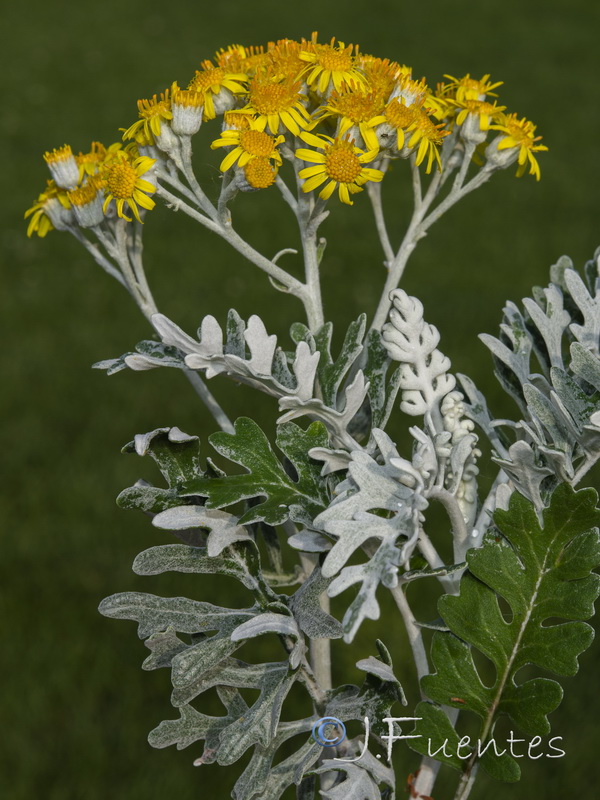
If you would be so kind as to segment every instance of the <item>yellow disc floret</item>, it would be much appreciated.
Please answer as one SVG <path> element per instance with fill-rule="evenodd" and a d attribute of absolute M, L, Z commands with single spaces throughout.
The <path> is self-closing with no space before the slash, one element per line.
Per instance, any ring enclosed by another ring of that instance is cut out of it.
<path fill-rule="evenodd" d="M 372 120 L 382 112 L 384 105 L 384 99 L 381 94 L 373 91 L 365 91 L 362 84 L 357 84 L 352 81 L 349 86 L 340 92 L 334 91 L 331 95 L 319 119 L 332 115 L 338 116 L 340 120 L 338 134 L 341 137 L 353 127 L 357 126 L 368 150 L 379 148 L 377 137 L 373 130 Z"/>
<path fill-rule="evenodd" d="M 215 54 L 215 60 L 219 68 L 225 68 L 228 72 L 247 75 L 253 72 L 260 67 L 266 66 L 270 61 L 268 54 L 266 54 L 262 46 L 253 46 L 231 45 L 220 50 Z"/>
<path fill-rule="evenodd" d="M 68 198 L 71 204 L 80 207 L 86 205 L 94 201 L 98 193 L 98 184 L 92 179 L 85 184 L 68 193 Z"/>
<path fill-rule="evenodd" d="M 212 150 L 221 147 L 234 147 L 223 159 L 220 166 L 221 171 L 225 171 L 233 166 L 237 161 L 238 167 L 243 167 L 254 158 L 259 157 L 274 160 L 277 164 L 281 164 L 282 160 L 277 148 L 280 143 L 284 140 L 283 136 L 274 137 L 260 129 L 256 121 L 250 119 L 250 128 L 243 130 L 235 129 L 223 131 L 220 138 L 211 143 Z"/>
<path fill-rule="evenodd" d="M 362 55 L 357 58 L 357 63 L 364 72 L 370 90 L 380 94 L 386 101 L 396 86 L 397 82 L 402 76 L 406 75 L 410 76 L 411 72 L 410 68 L 388 59 L 382 59 L 371 56 Z"/>
<path fill-rule="evenodd" d="M 304 192 L 309 192 L 325 184 L 319 195 L 322 199 L 328 199 L 337 187 L 340 200 L 349 205 L 353 205 L 349 195 L 362 191 L 362 186 L 369 181 L 380 182 L 385 174 L 380 170 L 363 166 L 370 162 L 377 156 L 377 150 L 366 152 L 355 146 L 352 140 L 315 135 L 305 131 L 300 137 L 307 143 L 324 152 L 301 148 L 294 154 L 301 160 L 311 162 L 316 165 L 299 170 L 299 177 L 304 180 L 302 188 Z"/>
<path fill-rule="evenodd" d="M 396 144 L 398 151 L 413 150 L 418 145 L 416 152 L 416 165 L 418 166 L 428 157 L 426 172 L 429 173 L 435 160 L 441 170 L 441 162 L 438 148 L 449 131 L 445 129 L 443 123 L 435 124 L 424 108 L 423 101 L 416 103 L 407 104 L 402 98 L 393 98 L 386 106 L 384 112 L 371 123 L 381 124 L 385 131 L 385 126 L 396 131 Z M 408 156 L 411 152 L 406 152 L 402 154 Z"/>
<path fill-rule="evenodd" d="M 75 157 L 77 163 L 80 169 L 80 178 L 85 174 L 90 176 L 97 173 L 100 165 L 103 162 L 106 155 L 106 148 L 102 143 L 95 141 L 91 143 L 90 151 L 85 154 L 81 152 Z"/>
<path fill-rule="evenodd" d="M 297 77 L 304 69 L 307 63 L 301 59 L 301 51 L 302 47 L 300 43 L 289 39 L 285 39 L 270 44 L 268 52 L 269 62 L 272 67 L 273 73 L 280 76 L 286 76 Z"/>
<path fill-rule="evenodd" d="M 215 67 L 211 61 L 206 60 L 201 63 L 202 70 L 197 70 L 187 89 L 203 94 L 204 104 L 204 121 L 214 119 L 218 113 L 222 113 L 230 107 L 235 96 L 246 91 L 245 87 L 248 77 L 246 73 L 234 71 L 227 66 Z"/>
<path fill-rule="evenodd" d="M 257 124 L 263 130 L 268 126 L 272 134 L 278 134 L 281 128 L 287 129 L 297 136 L 301 130 L 308 127 L 310 120 L 308 113 L 303 104 L 304 96 L 301 92 L 301 82 L 293 76 L 281 76 L 272 68 L 257 72 L 250 82 L 248 102 L 242 111 L 255 115 Z"/>
<path fill-rule="evenodd" d="M 335 44 L 335 38 L 332 38 L 329 44 L 318 44 L 318 34 L 314 32 L 310 42 L 306 42 L 300 54 L 300 58 L 309 64 L 305 69 L 305 79 L 308 85 L 316 89 L 321 93 L 325 93 L 330 85 L 338 91 L 342 89 L 344 84 L 353 81 L 359 83 L 365 83 L 364 75 L 356 65 L 353 52 L 358 52 L 358 48 L 351 45 L 346 46 L 342 41 Z"/>
<path fill-rule="evenodd" d="M 52 164 L 63 163 L 73 158 L 73 153 L 70 145 L 65 144 L 62 147 L 56 148 L 51 151 L 46 151 L 44 154 L 44 159 L 47 164 Z"/>
<path fill-rule="evenodd" d="M 249 129 L 253 118 L 248 114 L 237 111 L 228 111 L 224 113 L 223 125 L 224 129 L 235 129 L 244 130 Z"/>
<path fill-rule="evenodd" d="M 161 120 L 172 120 L 171 99 L 171 93 L 168 89 L 159 96 L 155 94 L 151 99 L 141 99 L 137 101 L 139 119 L 124 132 L 122 140 L 134 139 L 136 143 L 143 146 L 152 145 L 161 132 Z"/>
<path fill-rule="evenodd" d="M 339 141 L 335 146 L 331 147 L 326 154 L 325 167 L 325 171 L 328 177 L 335 181 L 343 183 L 353 183 L 360 174 L 362 170 L 362 165 L 354 151 L 354 147 L 350 141 Z"/>
<path fill-rule="evenodd" d="M 267 188 L 274 184 L 277 174 L 277 168 L 272 164 L 268 158 L 260 156 L 250 160 L 244 168 L 244 174 L 248 183 L 252 188 L 259 189 Z"/>
<path fill-rule="evenodd" d="M 141 177 L 149 171 L 155 163 L 153 159 L 146 157 L 131 158 L 123 151 L 121 156 L 104 169 L 103 176 L 105 183 L 105 191 L 106 197 L 103 208 L 105 214 L 111 202 L 115 200 L 118 217 L 130 221 L 124 210 L 126 204 L 133 213 L 138 222 L 142 222 L 137 206 L 150 210 L 156 205 L 148 195 L 156 192 L 156 186 Z"/>

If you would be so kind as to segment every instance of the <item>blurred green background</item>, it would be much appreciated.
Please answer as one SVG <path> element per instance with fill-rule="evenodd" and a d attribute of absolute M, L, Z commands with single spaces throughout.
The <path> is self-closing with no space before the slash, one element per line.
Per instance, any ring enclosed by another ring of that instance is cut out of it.
<path fill-rule="evenodd" d="M 600 162 L 597 137 L 600 7 L 591 0 L 399 3 L 394 0 L 282 3 L 274 1 L 207 3 L 177 0 L 167 3 L 106 0 L 101 3 L 33 0 L 4 7 L 3 15 L 2 194 L 2 384 L 1 615 L 2 625 L 0 710 L 4 733 L 0 756 L 0 797 L 10 800 L 75 800 L 227 797 L 238 769 L 190 766 L 201 749 L 153 751 L 146 743 L 147 732 L 163 718 L 173 718 L 167 670 L 144 674 L 138 667 L 147 653 L 131 624 L 104 620 L 95 611 L 100 598 L 126 588 L 175 594 L 196 590 L 180 576 L 141 580 L 129 571 L 136 552 L 167 540 L 144 517 L 117 509 L 114 496 L 140 476 L 155 479 L 151 466 L 118 450 L 137 433 L 172 424 L 205 438 L 214 428 L 182 377 L 174 372 L 122 373 L 110 379 L 89 367 L 95 361 L 123 353 L 150 331 L 123 291 L 97 268 L 72 238 L 53 232 L 44 240 L 26 240 L 22 214 L 46 182 L 42 151 L 67 142 L 84 151 L 94 138 L 109 143 L 136 118 L 135 100 L 161 90 L 175 79 L 185 84 L 200 61 L 231 42 L 262 43 L 274 38 L 309 36 L 312 30 L 360 44 L 363 51 L 405 62 L 434 85 L 445 74 L 487 74 L 506 83 L 500 90 L 503 104 L 535 121 L 551 152 L 541 155 L 542 182 L 503 173 L 446 215 L 419 246 L 402 285 L 424 301 L 427 320 L 437 325 L 454 370 L 469 373 L 486 392 L 497 415 L 513 411 L 495 386 L 487 353 L 476 337 L 480 331 L 496 331 L 505 299 L 518 300 L 547 279 L 547 267 L 565 252 L 580 266 L 599 244 Z M 161 207 L 148 218 L 145 234 L 148 272 L 160 308 L 190 331 L 207 312 L 221 318 L 233 306 L 245 317 L 257 311 L 282 339 L 301 310 L 292 300 L 276 293 L 260 273 L 203 231 Z M 507 788 L 482 779 L 473 798 L 592 797 L 600 772 L 596 749 L 600 652 L 596 644 L 583 658 L 579 677 L 565 681 L 566 701 L 552 717 L 554 734 L 564 736 L 565 759 L 522 762 L 523 782 Z M 372 313 L 385 275 L 365 196 L 351 208 L 335 207 L 323 230 L 329 241 L 323 272 L 326 316 L 344 326 L 362 310 Z M 238 226 L 268 255 L 296 243 L 287 208 L 267 193 L 239 198 L 234 209 Z M 418 696 L 402 653 L 406 646 L 400 630 L 382 622 L 363 626 L 352 657 L 336 649 L 336 677 L 339 682 L 359 680 L 353 662 L 372 653 L 374 636 L 382 636 L 392 649 L 413 708 Z M 251 414 L 272 434 L 275 404 L 218 378 L 210 385 L 232 416 Z M 406 164 L 399 162 L 384 184 L 390 228 L 406 221 Z M 217 158 L 207 150 L 196 154 L 210 185 L 217 187 Z M 399 755 L 399 784 L 416 764 L 405 749 Z M 219 587 L 209 583 L 195 595 L 216 601 Z M 399 433 L 407 423 L 398 416 L 391 430 Z"/>

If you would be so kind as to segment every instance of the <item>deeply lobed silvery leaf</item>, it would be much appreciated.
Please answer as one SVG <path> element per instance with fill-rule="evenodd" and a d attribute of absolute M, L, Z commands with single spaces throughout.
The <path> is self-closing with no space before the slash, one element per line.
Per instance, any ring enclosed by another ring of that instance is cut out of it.
<path fill-rule="evenodd" d="M 236 312 L 230 311 L 226 335 L 215 318 L 209 315 L 202 320 L 196 340 L 186 334 L 163 314 L 153 314 L 152 321 L 164 343 L 175 347 L 184 353 L 186 366 L 191 369 L 205 370 L 208 378 L 223 373 L 277 397 L 291 395 L 305 401 L 312 397 L 315 377 L 320 355 L 312 352 L 307 342 L 301 342 L 297 345 L 293 360 L 290 365 L 278 345 L 276 336 L 268 334 L 261 319 L 254 314 L 245 324 Z"/>
<path fill-rule="evenodd" d="M 442 398 L 455 387 L 455 379 L 449 372 L 451 361 L 436 348 L 440 337 L 438 330 L 432 325 L 425 322 L 423 318 L 423 306 L 419 300 L 408 295 L 405 291 L 398 289 L 389 294 L 392 301 L 389 320 L 382 329 L 383 342 L 391 358 L 401 363 L 399 386 L 402 392 L 401 410 L 410 415 L 423 415 L 434 412 Z"/>
<path fill-rule="evenodd" d="M 191 528 L 202 528 L 210 531 L 207 541 L 207 555 L 212 558 L 221 554 L 224 549 L 234 542 L 254 540 L 246 528 L 238 524 L 238 518 L 226 512 L 197 505 L 184 505 L 168 509 L 154 516 L 152 523 L 155 527 L 168 530 L 187 530 Z"/>
<path fill-rule="evenodd" d="M 329 407 L 321 400 L 316 398 L 304 399 L 297 396 L 286 396 L 281 398 L 279 402 L 279 409 L 286 412 L 279 417 L 278 424 L 282 424 L 296 418 L 307 415 L 311 418 L 323 422 L 332 436 L 334 445 L 340 445 L 352 449 L 358 445 L 348 431 L 348 427 L 355 416 L 360 409 L 367 395 L 369 386 L 365 379 L 364 373 L 359 370 L 351 384 L 344 390 L 345 402 L 343 410 L 339 411 Z"/>

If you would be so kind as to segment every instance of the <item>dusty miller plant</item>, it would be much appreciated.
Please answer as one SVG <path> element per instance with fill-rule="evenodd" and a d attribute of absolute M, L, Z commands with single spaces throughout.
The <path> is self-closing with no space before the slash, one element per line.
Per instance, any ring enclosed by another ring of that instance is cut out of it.
<path fill-rule="evenodd" d="M 420 302 L 398 287 L 407 259 L 435 221 L 456 202 L 511 164 L 539 179 L 535 125 L 499 106 L 490 77 L 448 79 L 433 92 L 406 67 L 315 36 L 306 41 L 284 40 L 261 47 L 230 46 L 203 63 L 185 90 L 175 83 L 160 96 L 138 101 L 139 117 L 119 143 L 75 155 L 68 145 L 45 154 L 53 178 L 30 211 L 29 235 L 64 229 L 79 240 L 103 269 L 127 289 L 155 333 L 123 356 L 94 365 L 110 373 L 168 367 L 183 371 L 219 428 L 205 443 L 173 426 L 137 435 L 124 450 L 157 462 L 157 485 L 140 481 L 120 494 L 119 505 L 148 513 L 155 527 L 172 532 L 173 542 L 141 552 L 132 567 L 139 576 L 173 571 L 197 574 L 200 596 L 205 574 L 232 577 L 249 593 L 247 608 L 229 608 L 226 594 L 201 600 L 124 591 L 102 601 L 99 611 L 109 617 L 136 621 L 149 652 L 143 669 L 170 668 L 177 719 L 165 720 L 149 734 L 153 747 L 204 745 L 194 763 L 229 766 L 252 751 L 232 790 L 235 800 L 278 799 L 292 786 L 298 798 L 373 800 L 396 796 L 391 744 L 402 740 L 423 757 L 419 771 L 408 779 L 412 798 L 430 798 L 441 764 L 458 771 L 446 770 L 435 796 L 468 797 L 480 766 L 501 782 L 519 780 L 519 755 L 495 741 L 500 717 L 527 738 L 527 748 L 544 747 L 548 758 L 562 751 L 549 736 L 548 714 L 562 701 L 561 685 L 545 675 L 572 676 L 593 635 L 588 620 L 599 590 L 595 568 L 600 561 L 595 491 L 576 487 L 600 455 L 600 259 L 597 253 L 580 274 L 564 256 L 550 271 L 550 283 L 519 304 L 507 303 L 498 336 L 484 335 L 498 378 L 516 404 L 516 419 L 495 419 L 470 377 L 455 376 Z M 194 336 L 160 313 L 146 279 L 142 256 L 143 221 L 155 198 L 219 236 L 264 273 L 275 289 L 300 299 L 306 320 L 292 324 L 289 339 L 280 344 L 258 316 L 203 317 Z M 332 324 L 324 316 L 319 283 L 326 243 L 319 233 L 337 197 L 347 205 L 362 191 L 370 202 L 385 261 L 381 300 L 369 324 L 366 313 L 349 323 L 341 348 L 332 350 Z M 332 686 L 330 647 L 350 646 L 359 628 L 380 617 L 380 593 L 390 592 L 399 611 L 399 623 L 406 631 L 422 695 L 415 709 L 402 709 L 406 701 L 385 642 L 356 655 L 364 684 Z M 296 277 L 279 263 L 295 249 L 264 256 L 237 234 L 231 214 L 235 197 L 241 215 L 249 192 L 277 190 L 297 220 L 305 276 Z M 213 378 L 247 384 L 265 394 L 278 415 L 274 442 L 247 416 L 232 423 L 204 383 Z M 402 239 L 387 232 L 380 185 L 391 161 L 404 158 L 414 194 L 414 208 Z M 211 200 L 193 172 L 191 139 L 203 124 L 214 128 L 213 149 L 223 149 L 221 193 Z M 235 656 L 240 647 L 269 633 L 281 642 L 280 660 L 250 663 Z M 439 619 L 416 620 L 413 600 L 431 581 L 440 584 Z M 495 479 L 488 492 L 478 490 L 479 436 L 489 438 Z M 403 453 L 385 430 L 392 413 L 408 420 L 412 451 Z M 305 689 L 310 716 L 290 720 L 285 699 L 296 684 Z M 203 693 L 215 688 L 224 710 L 220 717 L 203 713 Z M 430 530 L 427 511 L 437 502 L 446 512 L 446 523 Z M 342 595 L 346 609 L 340 622 L 330 614 L 329 598 Z M 474 737 L 460 735 L 465 714 L 479 721 Z M 449 564 L 437 551 L 449 536 L 453 545 Z M 345 738 L 340 725 L 354 721 L 361 734 Z M 284 567 L 291 551 L 298 561 L 294 571 Z M 493 674 L 482 669 L 482 654 L 492 663 Z"/>

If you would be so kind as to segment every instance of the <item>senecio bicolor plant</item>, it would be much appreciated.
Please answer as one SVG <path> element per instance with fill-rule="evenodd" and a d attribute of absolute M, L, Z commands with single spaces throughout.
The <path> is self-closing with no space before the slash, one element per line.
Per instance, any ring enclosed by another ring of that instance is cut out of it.
<path fill-rule="evenodd" d="M 141 509 L 179 541 L 141 552 L 132 568 L 141 576 L 173 571 L 230 576 L 254 598 L 244 609 L 189 599 L 128 592 L 108 597 L 99 608 L 105 616 L 135 620 L 150 652 L 143 668 L 170 667 L 179 719 L 162 722 L 149 736 L 153 746 L 206 744 L 194 763 L 229 765 L 253 750 L 232 792 L 235 800 L 275 799 L 296 788 L 295 797 L 370 800 L 395 796 L 390 746 L 401 739 L 424 758 L 417 773 L 408 777 L 411 798 L 430 798 L 441 763 L 459 771 L 455 800 L 468 797 L 480 765 L 497 780 L 517 781 L 521 759 L 565 755 L 546 718 L 563 697 L 559 682 L 534 675 L 539 669 L 568 677 L 593 638 L 588 619 L 599 591 L 595 568 L 600 561 L 596 493 L 574 488 L 600 456 L 600 254 L 587 264 L 582 278 L 565 256 L 551 269 L 551 283 L 518 306 L 508 302 L 498 338 L 485 335 L 501 383 L 517 404 L 517 420 L 493 419 L 473 381 L 460 375 L 461 391 L 420 302 L 397 287 L 414 246 L 442 214 L 498 171 L 514 165 L 540 179 L 537 154 L 545 149 L 532 123 L 499 105 L 490 76 L 448 78 L 433 91 L 405 66 L 314 35 L 310 40 L 284 40 L 261 47 L 230 46 L 203 62 L 185 90 L 174 83 L 162 95 L 138 101 L 139 117 L 117 143 L 75 155 L 67 145 L 44 155 L 53 177 L 30 211 L 29 234 L 63 229 L 77 238 L 103 269 L 127 288 L 157 334 L 121 357 L 94 365 L 111 373 L 168 366 L 183 371 L 221 429 L 208 438 L 212 448 L 234 467 L 224 472 L 196 439 L 173 426 L 138 435 L 124 450 L 155 459 L 167 487 L 140 482 L 119 495 L 121 507 Z M 157 199 L 218 235 L 267 275 L 276 290 L 292 294 L 303 303 L 307 323 L 294 323 L 283 349 L 256 315 L 245 321 L 232 309 L 224 323 L 205 315 L 195 339 L 158 311 L 146 279 L 142 257 L 143 221 Z M 332 324 L 324 319 L 319 277 L 326 243 L 318 233 L 336 199 L 349 205 L 365 189 L 373 210 L 386 270 L 381 299 L 368 328 L 365 313 L 349 324 L 341 349 L 332 354 Z M 384 642 L 357 662 L 364 684 L 332 687 L 330 645 L 337 638 L 350 645 L 364 620 L 380 618 L 377 591 L 391 592 L 410 643 L 401 669 L 414 660 L 422 695 L 414 710 L 397 710 L 394 703 L 407 703 Z M 237 195 L 271 188 L 278 191 L 297 219 L 304 266 L 303 279 L 278 264 L 291 248 L 271 256 L 260 253 L 235 231 L 230 207 Z M 276 398 L 279 413 L 274 447 L 256 422 L 243 416 L 232 424 L 200 375 L 229 377 Z M 387 232 L 380 187 L 392 161 L 404 159 L 413 179 L 414 209 L 401 242 Z M 222 154 L 220 195 L 209 199 L 193 171 L 191 138 L 204 125 L 214 128 L 212 147 Z M 249 664 L 234 655 L 245 643 L 269 633 L 279 638 L 281 661 Z M 385 429 L 399 398 L 399 413 L 411 418 L 412 453 L 402 454 Z M 412 610 L 414 594 L 437 582 L 439 620 L 417 620 Z M 478 488 L 480 453 L 475 426 L 489 439 L 497 477 L 484 492 Z M 287 695 L 296 683 L 305 688 L 311 715 L 289 720 Z M 215 687 L 225 709 L 222 717 L 202 714 L 202 693 Z M 358 586 L 340 622 L 330 614 L 329 599 Z M 448 521 L 430 530 L 429 509 L 439 502 Z M 455 789 L 450 770 L 436 798 Z M 258 689 L 258 699 L 248 703 L 239 689 Z M 354 722 L 359 735 L 344 737 L 342 726 Z M 466 715 L 472 736 L 462 735 Z M 495 666 L 486 671 L 481 653 Z M 289 570 L 290 553 L 300 562 Z"/>

